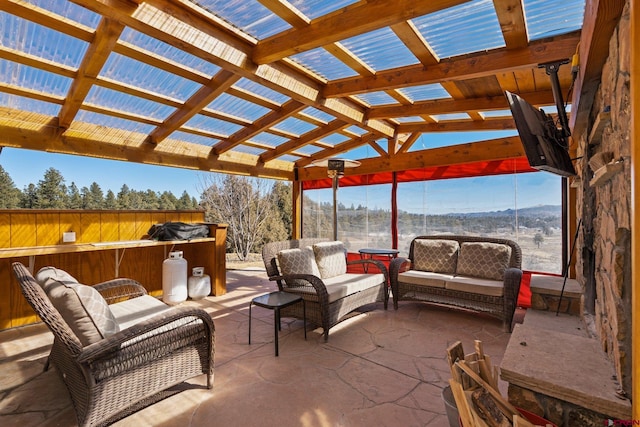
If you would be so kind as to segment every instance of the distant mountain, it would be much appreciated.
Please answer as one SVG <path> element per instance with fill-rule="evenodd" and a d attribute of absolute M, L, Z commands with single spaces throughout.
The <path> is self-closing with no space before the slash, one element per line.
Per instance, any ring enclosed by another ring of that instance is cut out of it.
<path fill-rule="evenodd" d="M 518 209 L 518 217 L 531 217 L 535 218 L 550 217 L 560 217 L 563 208 L 559 205 L 540 205 L 526 208 Z M 515 215 L 515 209 L 507 209 L 500 211 L 492 211 L 469 213 L 452 213 L 446 214 L 446 216 L 465 217 L 509 217 Z"/>

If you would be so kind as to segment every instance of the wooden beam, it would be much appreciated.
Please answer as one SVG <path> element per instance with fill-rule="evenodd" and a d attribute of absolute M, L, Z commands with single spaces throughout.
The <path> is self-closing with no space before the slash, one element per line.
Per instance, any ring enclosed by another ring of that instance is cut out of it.
<path fill-rule="evenodd" d="M 257 0 L 263 5 L 295 28 L 306 26 L 310 23 L 310 19 L 303 14 L 286 0 Z"/>
<path fill-rule="evenodd" d="M 640 237 L 637 230 L 640 230 L 640 79 L 640 51 L 636 48 L 631 50 L 630 57 L 630 71 L 631 75 L 630 82 L 631 127 L 630 131 L 631 143 L 631 169 L 630 173 L 631 179 L 631 229 L 637 231 L 631 232 L 631 254 L 640 254 Z M 632 419 L 640 419 L 640 375 L 640 339 L 631 339 L 632 353 L 632 407 Z M 632 328 L 631 337 L 640 337 L 640 291 L 640 272 L 634 263 L 631 268 L 632 280 L 631 286 L 632 290 L 631 297 Z M 640 6 L 639 2 L 630 1 L 630 32 L 628 46 L 640 46 Z"/>
<path fill-rule="evenodd" d="M 203 87 L 190 97 L 181 108 L 176 111 L 149 135 L 150 142 L 156 144 L 164 139 L 198 113 L 233 84 L 240 79 L 240 77 L 228 71 L 222 70 L 213 77 L 208 85 Z"/>
<path fill-rule="evenodd" d="M 429 114 L 449 114 L 466 112 L 470 110 L 479 111 L 487 111 L 508 109 L 509 105 L 505 96 L 500 96 L 451 100 L 447 99 L 417 102 L 409 106 L 392 106 L 372 107 L 368 113 L 368 117 L 373 118 L 384 118 L 405 117 Z M 554 105 L 553 93 L 550 91 L 542 91 L 523 94 L 519 94 L 529 102 L 534 105 Z"/>
<path fill-rule="evenodd" d="M 38 69 L 63 76 L 69 78 L 75 78 L 77 74 L 76 70 L 69 66 L 61 64 L 33 55 L 15 50 L 4 46 L 0 46 L 0 58 L 10 61 L 29 66 Z"/>
<path fill-rule="evenodd" d="M 118 129 L 106 129 L 102 126 L 74 121 L 66 131 L 62 132 L 55 117 L 15 110 L 0 106 L 0 146 L 116 160 L 200 170 L 210 172 L 232 173 L 277 179 L 293 180 L 293 165 L 289 162 L 276 161 L 270 162 L 268 166 L 259 164 L 257 156 L 241 153 L 227 153 L 214 160 L 209 158 L 211 148 L 203 145 L 168 139 L 157 145 L 146 144 L 147 135 Z"/>
<path fill-rule="evenodd" d="M 250 125 L 240 130 L 221 142 L 214 146 L 212 152 L 217 156 L 225 152 L 230 150 L 240 144 L 252 137 L 264 131 L 305 108 L 305 104 L 291 100 L 278 109 L 270 112 L 260 118 Z"/>
<path fill-rule="evenodd" d="M 462 0 L 398 0 L 391 2 L 387 0 L 370 0 L 366 2 L 360 2 L 344 8 L 339 12 L 330 14 L 311 21 L 310 25 L 303 28 L 294 28 L 259 41 L 253 51 L 252 60 L 257 64 L 264 64 L 273 62 L 286 57 L 381 28 L 441 10 L 462 3 Z"/>
<path fill-rule="evenodd" d="M 404 141 L 398 150 L 396 154 L 399 154 L 406 153 L 422 134 L 422 133 L 418 132 L 414 132 Z"/>
<path fill-rule="evenodd" d="M 324 88 L 324 97 L 339 97 L 372 91 L 393 89 L 418 85 L 437 83 L 454 80 L 461 80 L 492 75 L 501 72 L 513 70 L 537 67 L 538 64 L 558 59 L 570 58 L 574 53 L 579 40 L 579 31 L 570 34 L 556 37 L 551 40 L 541 40 L 532 43 L 526 48 L 512 50 L 500 49 L 468 55 L 446 61 L 442 61 L 438 64 L 426 68 L 422 65 L 403 67 L 399 69 L 386 70 L 370 77 L 355 77 L 336 80 L 329 82 Z"/>
<path fill-rule="evenodd" d="M 481 121 L 476 120 L 456 121 L 443 121 L 435 123 L 407 123 L 398 125 L 398 133 L 408 133 L 421 132 L 425 133 L 436 132 L 457 132 L 476 131 L 503 130 L 516 129 L 515 124 L 512 118 L 488 118 Z"/>
<path fill-rule="evenodd" d="M 380 173 L 432 167 L 443 167 L 474 162 L 500 160 L 523 157 L 525 154 L 519 137 L 513 137 L 501 138 L 417 151 L 399 154 L 385 158 L 376 157 L 374 158 L 360 159 L 361 165 L 352 172 L 346 170 L 344 174 L 363 174 Z M 326 178 L 326 170 L 316 170 L 322 168 L 299 168 L 299 177 L 301 181 Z"/>
<path fill-rule="evenodd" d="M 524 15 L 524 10 L 522 0 L 493 0 L 494 6 L 506 45 L 507 49 L 517 49 L 526 47 L 529 42 L 527 31 L 527 27 Z"/>
<path fill-rule="evenodd" d="M 572 101 L 572 109 L 573 113 L 569 121 L 569 125 L 572 130 L 572 135 L 575 140 L 579 139 L 587 129 L 592 105 L 595 95 L 600 84 L 602 69 L 609 53 L 609 43 L 618 22 L 626 1 L 622 0 L 587 0 L 585 7 L 585 14 L 579 49 L 579 72 L 574 87 Z"/>
<path fill-rule="evenodd" d="M 392 30 L 423 65 L 434 65 L 439 62 L 439 58 L 435 52 L 427 42 L 419 31 L 411 21 L 406 21 L 395 24 L 391 26 Z"/>
<path fill-rule="evenodd" d="M 315 160 L 329 158 L 351 150 L 368 143 L 371 141 L 375 141 L 378 137 L 374 133 L 369 133 L 341 143 L 331 148 L 323 150 L 314 154 L 314 159 L 302 159 L 296 162 L 296 166 L 300 168 L 310 165 Z"/>

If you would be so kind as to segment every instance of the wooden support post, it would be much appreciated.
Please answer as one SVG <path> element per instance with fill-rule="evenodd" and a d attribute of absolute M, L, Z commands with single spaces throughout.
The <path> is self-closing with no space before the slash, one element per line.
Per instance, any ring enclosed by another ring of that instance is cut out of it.
<path fill-rule="evenodd" d="M 212 280 L 212 293 L 216 296 L 224 295 L 226 292 L 226 250 L 227 224 L 215 224 L 211 226 L 211 236 L 215 238 L 215 250 L 213 255 L 215 259 L 214 267 L 215 267 L 211 280 Z"/>

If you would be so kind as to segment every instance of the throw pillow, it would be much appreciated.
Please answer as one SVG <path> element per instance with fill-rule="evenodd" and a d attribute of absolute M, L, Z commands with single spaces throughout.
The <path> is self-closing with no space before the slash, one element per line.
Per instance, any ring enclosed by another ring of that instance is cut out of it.
<path fill-rule="evenodd" d="M 345 274 L 347 270 L 346 259 L 346 251 L 343 243 L 339 241 L 333 242 L 322 242 L 313 245 L 313 249 L 320 273 L 320 277 L 324 279 L 334 277 L 340 275 Z"/>
<path fill-rule="evenodd" d="M 66 283 L 78 283 L 78 280 L 71 275 L 65 271 L 51 266 L 42 267 L 36 274 L 35 279 L 40 285 L 44 289 L 49 283 L 58 281 Z"/>
<path fill-rule="evenodd" d="M 511 247 L 507 245 L 484 242 L 465 242 L 461 244 L 456 274 L 496 280 L 504 280 L 504 271 L 508 268 L 511 255 Z"/>
<path fill-rule="evenodd" d="M 105 300 L 99 292 L 92 287 L 77 283 L 66 283 L 61 281 L 50 282 L 45 290 L 52 303 L 83 345 L 87 346 L 113 334 L 119 331 L 118 325 Z"/>
<path fill-rule="evenodd" d="M 413 256 L 414 269 L 417 270 L 434 272 L 446 274 L 455 274 L 456 268 L 458 257 L 459 244 L 456 240 L 430 239 L 419 239 L 414 241 Z"/>
<path fill-rule="evenodd" d="M 306 247 L 300 248 L 282 250 L 277 254 L 277 258 L 280 270 L 283 275 L 300 274 L 308 274 L 320 277 L 320 273 L 311 247 Z M 286 283 L 290 286 L 304 286 L 310 284 L 304 280 L 287 280 Z"/>

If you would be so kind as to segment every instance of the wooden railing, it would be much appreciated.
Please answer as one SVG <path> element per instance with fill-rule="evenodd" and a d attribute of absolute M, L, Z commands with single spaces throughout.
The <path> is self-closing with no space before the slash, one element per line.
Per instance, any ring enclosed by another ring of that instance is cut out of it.
<path fill-rule="evenodd" d="M 154 224 L 175 221 L 191 223 L 204 223 L 203 211 L 114 211 L 0 210 L 0 330 L 32 323 L 38 320 L 22 295 L 18 284 L 11 270 L 11 263 L 17 261 L 23 263 L 35 273 L 44 266 L 50 265 L 66 270 L 82 283 L 91 285 L 117 277 L 130 277 L 142 283 L 151 295 L 160 295 L 162 291 L 162 263 L 171 250 L 182 250 L 190 271 L 193 266 L 202 266 L 211 277 L 213 295 L 223 295 L 226 291 L 226 266 L 225 262 L 226 224 L 209 224 L 210 236 L 206 238 L 184 241 L 159 242 L 146 239 L 149 228 Z M 64 233 L 75 232 L 75 242 L 64 242 Z"/>

